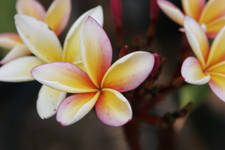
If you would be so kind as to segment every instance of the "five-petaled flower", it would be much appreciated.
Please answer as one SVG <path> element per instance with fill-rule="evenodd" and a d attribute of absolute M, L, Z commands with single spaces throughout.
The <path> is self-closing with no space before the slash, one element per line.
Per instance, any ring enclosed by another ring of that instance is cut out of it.
<path fill-rule="evenodd" d="M 71 10 L 71 0 L 54 0 L 47 11 L 47 13 L 44 8 L 38 1 L 34 0 L 17 0 L 16 7 L 18 14 L 23 14 L 28 15 L 43 21 L 47 23 L 50 28 L 57 34 L 55 35 L 60 35 L 61 33 L 65 28 L 69 20 L 69 18 Z M 11 51 L 0 61 L 1 64 L 4 64 L 15 59 L 19 57 L 30 55 L 31 53 L 29 49 L 23 42 L 17 33 L 4 33 L 0 34 L 0 47 Z"/>
<path fill-rule="evenodd" d="M 92 16 L 94 18 L 102 25 L 103 23 L 103 12 L 101 6 L 98 6 L 88 11 L 78 18 L 78 20 L 73 24 L 68 33 L 65 40 L 63 49 L 58 38 L 55 33 L 49 29 L 49 26 L 45 23 L 30 16 L 17 14 L 15 17 L 15 20 L 17 29 L 20 36 L 23 40 L 26 45 L 35 56 L 24 56 L 11 61 L 3 65 L 0 69 L 0 81 L 13 82 L 21 82 L 34 80 L 30 73 L 31 69 L 36 66 L 46 63 L 58 61 L 63 61 L 72 63 L 77 65 L 82 68 L 82 62 L 80 57 L 79 42 L 80 30 L 84 22 L 88 16 Z M 37 105 L 37 109 L 38 113 L 41 118 L 48 118 L 55 114 L 57 108 L 60 102 L 65 98 L 66 94 L 65 92 L 58 91 L 45 86 L 42 86 L 38 96 Z"/>
<path fill-rule="evenodd" d="M 215 37 L 220 30 L 225 24 L 225 9 L 224 0 L 209 0 L 206 4 L 206 0 L 181 0 L 182 4 L 184 12 L 184 13 L 177 7 L 173 4 L 170 2 L 166 0 L 158 0 L 158 4 L 162 11 L 169 17 L 174 21 L 180 25 L 183 26 L 183 22 L 184 14 L 189 16 L 193 18 L 199 23 L 206 33 L 209 38 L 215 38 Z"/>
<path fill-rule="evenodd" d="M 95 106 L 95 108 L 97 115 L 101 121 L 108 125 L 115 126 L 120 126 L 129 121 L 132 117 L 132 111 L 128 100 L 119 92 L 124 92 L 132 90 L 139 86 L 148 76 L 153 68 L 155 59 L 152 53 L 140 51 L 131 53 L 119 59 L 111 67 L 112 55 L 112 49 L 111 44 L 106 34 L 103 29 L 92 17 L 88 17 L 81 30 L 80 41 L 80 46 L 81 56 L 85 71 L 70 63 L 62 62 L 54 62 L 38 66 L 33 69 L 31 73 L 36 80 L 52 88 L 70 93 L 76 93 L 76 94 L 68 97 L 60 103 L 57 113 L 57 120 L 63 125 L 69 125 L 79 120 L 83 117 Z"/>
<path fill-rule="evenodd" d="M 186 82 L 193 84 L 197 84 L 199 85 L 203 84 L 208 83 L 212 90 L 221 100 L 225 101 L 225 41 L 224 43 L 225 35 L 225 27 L 223 27 L 214 40 L 211 46 L 211 48 L 209 48 L 209 43 L 207 37 L 199 24 L 192 18 L 188 16 L 184 16 L 184 27 L 187 38 L 192 49 L 197 58 L 193 57 L 188 57 L 183 63 L 181 72 Z"/>

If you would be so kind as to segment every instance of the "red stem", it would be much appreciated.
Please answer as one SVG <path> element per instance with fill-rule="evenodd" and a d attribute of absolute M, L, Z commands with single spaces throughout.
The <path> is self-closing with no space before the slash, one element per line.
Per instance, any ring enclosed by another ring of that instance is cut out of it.
<path fill-rule="evenodd" d="M 126 136 L 126 138 L 130 147 L 130 150 L 142 150 L 142 149 L 139 142 L 140 137 L 139 132 L 139 123 L 135 120 L 135 116 L 132 120 L 125 125 L 122 127 L 124 127 L 124 131 Z"/>

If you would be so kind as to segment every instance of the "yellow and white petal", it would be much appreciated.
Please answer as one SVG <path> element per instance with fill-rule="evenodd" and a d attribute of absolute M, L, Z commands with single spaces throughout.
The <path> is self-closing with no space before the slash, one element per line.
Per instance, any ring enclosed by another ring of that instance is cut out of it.
<path fill-rule="evenodd" d="M 80 93 L 93 92 L 97 91 L 96 87 L 93 84 L 86 73 L 78 67 L 70 63 L 66 62 L 53 62 L 51 63 L 50 63 L 35 67 L 36 68 L 32 69 L 31 73 L 35 79 L 45 85 L 55 89 L 69 93 Z"/>
<path fill-rule="evenodd" d="M 211 47 L 208 58 L 207 62 L 207 66 L 212 66 L 219 62 L 223 61 L 225 57 L 225 41 L 224 43 L 225 35 L 225 27 L 223 27 L 217 35 L 212 44 Z"/>
<path fill-rule="evenodd" d="M 4 64 L 11 61 L 16 59 L 17 58 L 30 55 L 31 53 L 28 48 L 24 45 L 20 45 L 16 46 L 10 50 L 8 54 L 0 61 L 0 64 Z"/>
<path fill-rule="evenodd" d="M 46 15 L 45 21 L 49 26 L 56 34 L 57 35 L 61 34 L 61 33 L 65 28 L 68 23 L 71 11 L 71 0 L 54 0 L 50 7 L 49 8 L 46 14 Z"/>
<path fill-rule="evenodd" d="M 106 73 L 103 79 L 101 85 L 102 83 L 101 87 L 106 88 L 110 88 L 116 90 L 120 92 L 123 92 L 135 89 L 137 87 L 148 77 L 153 68 L 155 61 L 154 55 L 150 54 L 152 53 L 139 51 L 140 52 L 134 52 L 127 55 L 121 58 L 114 63 L 109 69 Z"/>
<path fill-rule="evenodd" d="M 225 61 L 221 61 L 223 62 L 220 62 L 208 68 L 207 68 L 206 72 L 211 73 L 218 73 L 225 74 Z"/>
<path fill-rule="evenodd" d="M 203 10 L 202 9 L 202 13 L 200 17 L 199 22 L 201 24 L 207 24 L 212 21 L 222 16 L 224 16 L 225 12 L 225 9 L 224 0 L 209 0 L 206 4 Z"/>
<path fill-rule="evenodd" d="M 57 61 L 61 61 L 62 57 L 62 48 L 59 40 L 53 31 L 50 30 L 47 24 L 32 17 L 24 15 L 15 15 L 15 21 L 18 33 L 32 53 L 41 59 L 47 62 Z"/>
<path fill-rule="evenodd" d="M 36 107 L 37 107 L 37 111 L 39 115 L 42 119 L 47 119 L 54 115 L 56 112 L 59 105 L 62 101 L 64 99 L 65 99 L 67 93 L 50 88 L 46 86 L 42 86 L 39 92 Z"/>
<path fill-rule="evenodd" d="M 94 106 L 96 102 L 99 97 L 100 92 L 96 92 L 98 93 L 91 93 L 79 94 L 73 95 L 65 99 L 60 105 L 57 111 L 57 120 L 60 124 L 65 126 L 70 125 L 78 121 L 84 117 L 87 113 L 91 111 L 91 110 Z"/>
<path fill-rule="evenodd" d="M 184 15 L 181 11 L 180 9 L 170 2 L 166 0 L 159 0 L 157 1 L 160 8 L 169 18 L 181 26 L 183 26 L 183 19 Z"/>
<path fill-rule="evenodd" d="M 36 18 L 40 20 L 44 20 L 45 18 L 45 13 L 46 13 L 44 8 L 38 1 L 34 0 L 17 0 L 16 7 L 18 14 L 23 14 L 31 16 Z"/>
<path fill-rule="evenodd" d="M 30 73 L 31 69 L 38 65 L 43 64 L 43 61 L 33 56 L 24 56 L 26 57 L 21 57 L 3 65 L 0 69 L 0 81 L 13 82 L 21 82 L 34 80 Z"/>
<path fill-rule="evenodd" d="M 88 18 L 83 25 L 82 30 L 81 28 L 80 48 L 81 56 L 83 63 L 85 69 L 90 78 L 97 87 L 100 87 L 101 81 L 106 71 L 107 71 L 111 64 L 112 58 L 112 47 L 109 39 L 102 27 L 91 17 L 88 17 Z"/>
<path fill-rule="evenodd" d="M 207 28 L 206 32 L 208 37 L 212 39 L 214 39 L 218 33 L 225 25 L 225 16 L 223 17 L 221 17 L 215 20 L 214 20 L 207 24 L 206 28 L 207 26 Z"/>
<path fill-rule="evenodd" d="M 5 49 L 9 50 L 19 45 L 23 45 L 23 43 L 18 34 L 14 33 L 2 33 L 4 34 L 0 34 L 0 47 Z"/>
<path fill-rule="evenodd" d="M 103 23 L 103 11 L 101 6 L 97 6 L 97 7 L 91 9 L 86 12 L 79 17 L 74 23 L 70 29 L 66 37 L 64 44 L 63 51 L 63 55 L 64 61 L 70 62 L 75 64 L 76 63 L 80 61 L 81 61 L 80 51 L 79 47 L 80 43 L 79 44 L 80 32 L 81 28 L 83 23 L 84 23 L 88 16 L 90 16 L 94 18 L 102 27 Z"/>
<path fill-rule="evenodd" d="M 219 74 L 211 74 L 211 79 L 209 83 L 209 85 L 212 90 L 221 100 L 225 102 L 225 74 L 221 74 L 217 73 Z"/>
<path fill-rule="evenodd" d="M 104 123 L 111 126 L 121 126 L 128 122 L 128 121 L 132 119 L 132 110 L 130 105 L 127 99 L 119 92 L 115 90 L 111 89 L 103 89 L 103 90 L 95 106 L 97 117 Z"/>
<path fill-rule="evenodd" d="M 189 57 L 187 58 L 186 58 L 182 65 L 181 72 L 182 75 L 185 81 L 192 84 L 201 85 L 209 82 L 210 78 L 210 75 L 204 74 L 202 67 L 199 61 L 194 57 Z"/>
<path fill-rule="evenodd" d="M 191 47 L 193 51 L 199 60 L 202 65 L 204 66 L 206 62 L 207 56 L 209 52 L 209 45 L 208 40 L 205 33 L 199 24 L 192 18 L 188 16 L 185 16 L 184 19 L 184 27 L 186 36 Z"/>
<path fill-rule="evenodd" d="M 203 7 L 204 8 L 206 1 L 207 0 L 182 0 L 182 4 L 185 14 L 186 14 L 190 16 L 196 20 L 198 20 L 202 11 Z"/>

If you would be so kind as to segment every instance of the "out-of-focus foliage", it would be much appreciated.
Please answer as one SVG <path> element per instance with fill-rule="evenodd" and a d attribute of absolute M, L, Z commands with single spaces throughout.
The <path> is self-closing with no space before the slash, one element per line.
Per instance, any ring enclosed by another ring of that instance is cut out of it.
<path fill-rule="evenodd" d="M 179 107 L 182 108 L 187 105 L 187 104 L 191 102 L 193 105 L 193 107 L 194 109 L 201 105 L 203 103 L 204 103 L 205 98 L 207 97 L 209 92 L 210 92 L 210 89 L 208 85 L 206 84 L 202 85 L 187 85 L 181 88 L 179 92 Z"/>
<path fill-rule="evenodd" d="M 16 1 L 17 0 L 1 0 L 0 3 L 0 33 L 7 32 L 16 32 L 16 30 L 14 22 L 14 16 L 16 13 L 15 5 Z"/>
<path fill-rule="evenodd" d="M 1 0 L 0 3 L 0 33 L 12 32 L 16 32 L 16 30 L 14 20 L 14 15 L 16 14 L 16 10 L 15 6 L 16 0 Z M 8 51 L 1 48 L 0 49 L 0 58 L 4 58 L 3 57 Z"/>

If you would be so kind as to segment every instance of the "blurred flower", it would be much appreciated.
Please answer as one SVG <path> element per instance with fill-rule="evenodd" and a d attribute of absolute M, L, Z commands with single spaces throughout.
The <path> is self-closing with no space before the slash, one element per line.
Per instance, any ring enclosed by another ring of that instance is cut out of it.
<path fill-rule="evenodd" d="M 122 4 L 121 0 L 110 0 L 110 6 L 112 18 L 114 22 L 116 28 L 117 36 L 117 47 L 120 48 L 124 45 L 123 42 L 124 44 L 123 39 L 123 17 L 122 8 Z"/>
<path fill-rule="evenodd" d="M 122 7 L 121 0 L 110 0 L 110 4 L 112 16 L 117 29 L 120 30 L 122 30 Z"/>
<path fill-rule="evenodd" d="M 157 0 L 150 0 L 149 12 L 150 22 L 147 34 L 148 36 L 148 38 L 153 38 L 153 37 L 155 34 L 156 26 L 159 14 L 159 9 L 160 11 L 158 4 L 157 5 Z"/>
<path fill-rule="evenodd" d="M 168 1 L 166 0 L 158 0 L 158 4 L 162 11 L 170 18 L 175 22 L 182 26 L 183 26 L 183 22 L 184 14 L 190 16 L 196 20 L 201 26 L 204 30 L 209 38 L 215 38 L 215 37 L 220 30 L 225 24 L 225 9 L 224 0 L 209 0 L 206 4 L 206 0 L 181 0 L 182 4 L 184 12 L 184 13 L 177 7 Z"/>
<path fill-rule="evenodd" d="M 132 118 L 132 111 L 128 100 L 119 92 L 123 92 L 132 90 L 139 86 L 148 76 L 153 68 L 154 64 L 154 57 L 151 53 L 142 51 L 131 53 L 119 59 L 111 67 L 112 55 L 112 49 L 111 44 L 105 32 L 100 25 L 98 25 L 96 21 L 90 17 L 88 17 L 81 30 L 80 42 L 81 56 L 86 72 L 85 72 L 73 64 L 64 62 L 58 62 L 50 63 L 35 67 L 32 71 L 32 75 L 40 82 L 52 88 L 70 93 L 78 93 L 68 97 L 61 103 L 57 111 L 57 120 L 63 125 L 69 125 L 79 120 L 83 117 L 95 106 L 97 115 L 101 121 L 108 125 L 115 126 L 120 126 L 124 124 Z"/>
<path fill-rule="evenodd" d="M 58 61 L 63 61 L 70 62 L 82 67 L 82 63 L 80 57 L 79 42 L 80 30 L 82 25 L 88 16 L 93 16 L 102 26 L 103 22 L 103 12 L 101 5 L 88 11 L 78 18 L 78 20 L 73 24 L 66 37 L 63 49 L 58 38 L 52 30 L 50 30 L 47 24 L 30 16 L 17 14 L 15 17 L 15 20 L 18 33 L 23 40 L 26 45 L 35 56 L 25 56 L 18 58 L 3 65 L 0 69 L 0 81 L 13 82 L 21 82 L 34 80 L 30 73 L 31 69 L 36 66 L 41 64 Z M 66 94 L 65 92 L 61 92 L 47 87 L 46 86 L 42 86 L 38 96 L 37 105 L 37 109 L 39 114 L 41 118 L 48 118 L 55 114 L 57 107 L 61 100 L 65 98 Z"/>
<path fill-rule="evenodd" d="M 225 50 L 224 52 L 225 46 L 225 41 L 224 43 L 225 35 L 225 27 L 223 27 L 214 40 L 211 46 L 211 48 L 209 48 L 209 43 L 207 37 L 205 33 L 199 24 L 192 18 L 188 16 L 184 16 L 184 27 L 187 38 L 192 49 L 197 58 L 193 57 L 188 57 L 183 63 L 181 71 L 182 75 L 183 76 L 185 81 L 192 84 L 196 84 L 200 85 L 202 84 L 209 83 L 209 85 L 212 90 L 221 100 L 225 101 Z"/>
<path fill-rule="evenodd" d="M 71 0 L 54 0 L 50 7 L 49 8 L 46 13 L 44 8 L 38 1 L 34 0 L 17 0 L 16 7 L 18 14 L 23 14 L 28 15 L 43 21 L 47 23 L 50 29 L 54 31 L 56 35 L 60 35 L 61 33 L 65 28 L 69 20 L 69 18 L 71 10 Z M 0 34 L 0 47 L 11 51 L 2 59 L 0 63 L 4 64 L 19 57 L 30 55 L 31 53 L 27 46 L 23 43 L 18 34 L 14 33 L 2 33 L 4 34 Z"/>
<path fill-rule="evenodd" d="M 129 54 L 130 50 L 129 51 L 128 45 L 124 45 L 126 46 L 123 46 L 119 52 L 118 57 L 119 58 L 120 58 L 128 54 Z"/>

